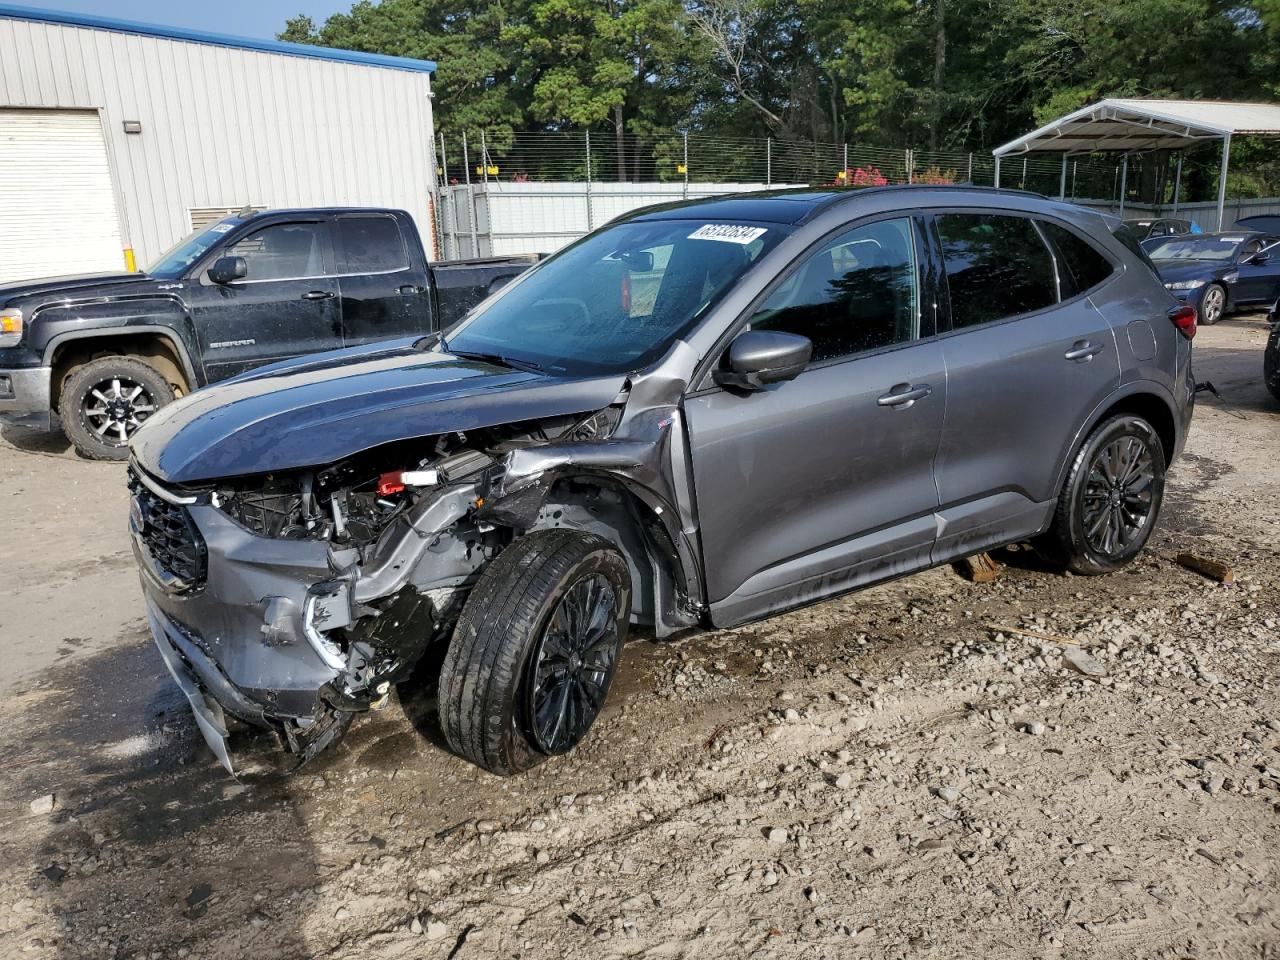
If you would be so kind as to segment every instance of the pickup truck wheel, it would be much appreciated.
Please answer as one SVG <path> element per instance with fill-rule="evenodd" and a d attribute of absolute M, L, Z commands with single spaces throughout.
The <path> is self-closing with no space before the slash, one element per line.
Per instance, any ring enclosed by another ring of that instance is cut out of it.
<path fill-rule="evenodd" d="M 1096 575 L 1114 572 L 1129 563 L 1146 545 L 1160 512 L 1165 482 L 1165 457 L 1159 437 L 1148 421 L 1133 415 L 1117 415 L 1097 426 L 1078 451 L 1061 492 L 1052 526 L 1037 545 L 1041 553 L 1079 575 Z"/>
<path fill-rule="evenodd" d="M 128 456 L 128 441 L 140 425 L 162 406 L 174 400 L 173 389 L 159 372 L 143 361 L 123 356 L 108 356 L 93 360 L 75 370 L 65 382 L 60 396 L 59 409 L 64 432 L 82 456 L 98 460 L 122 460 Z"/>
<path fill-rule="evenodd" d="M 550 756 L 570 751 L 592 727 L 611 685 L 630 618 L 631 586 L 628 564 L 612 544 L 594 535 L 560 528 L 529 533 L 504 550 L 482 573 L 463 608 L 441 670 L 439 690 L 440 722 L 447 742 L 456 753 L 494 774 L 507 775 L 527 770 Z"/>

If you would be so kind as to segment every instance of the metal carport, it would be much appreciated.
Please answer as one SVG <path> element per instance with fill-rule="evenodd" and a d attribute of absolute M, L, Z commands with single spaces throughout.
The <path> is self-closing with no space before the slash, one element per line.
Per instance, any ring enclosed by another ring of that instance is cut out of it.
<path fill-rule="evenodd" d="M 1218 229 L 1222 230 L 1231 139 L 1236 135 L 1280 137 L 1280 104 L 1190 100 L 1107 99 L 1066 115 L 994 150 L 996 187 L 1000 184 L 1001 161 L 1003 157 L 1036 152 L 1057 152 L 1063 155 L 1060 197 L 1065 197 L 1067 159 L 1072 155 L 1108 152 L 1123 154 L 1120 202 L 1123 214 L 1129 154 L 1162 149 L 1184 149 L 1209 141 L 1222 140 L 1222 155 L 1218 186 Z M 1182 158 L 1180 154 L 1175 185 L 1175 206 L 1180 187 Z"/>

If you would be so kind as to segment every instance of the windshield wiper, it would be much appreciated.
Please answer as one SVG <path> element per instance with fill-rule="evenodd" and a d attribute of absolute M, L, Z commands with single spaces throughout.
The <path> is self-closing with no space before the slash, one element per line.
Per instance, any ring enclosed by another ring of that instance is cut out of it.
<path fill-rule="evenodd" d="M 542 372 L 543 368 L 538 364 L 525 359 L 519 359 L 492 352 L 453 350 L 446 342 L 442 342 L 442 349 L 446 352 L 461 358 L 478 360 L 514 369 L 527 371 Z"/>

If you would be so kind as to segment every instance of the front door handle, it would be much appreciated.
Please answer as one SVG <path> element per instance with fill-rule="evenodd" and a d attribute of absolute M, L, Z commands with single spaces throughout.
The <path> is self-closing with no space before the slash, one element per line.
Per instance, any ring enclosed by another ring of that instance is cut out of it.
<path fill-rule="evenodd" d="M 398 293 L 405 296 L 409 296 L 419 294 L 424 292 L 424 288 L 416 285 L 403 285 L 398 288 Z"/>
<path fill-rule="evenodd" d="M 334 297 L 334 293 L 330 291 L 310 291 L 303 294 L 301 299 L 310 300 L 319 300 L 332 298 Z"/>
<path fill-rule="evenodd" d="M 888 393 L 878 397 L 877 402 L 879 406 L 906 408 L 911 406 L 918 400 L 923 399 L 931 394 L 931 386 L 927 384 L 912 385 L 908 383 L 895 385 Z"/>
<path fill-rule="evenodd" d="M 1071 349 L 1064 354 L 1065 359 L 1080 362 L 1087 362 L 1104 349 L 1103 345 L 1092 343 L 1086 340 L 1075 341 Z"/>

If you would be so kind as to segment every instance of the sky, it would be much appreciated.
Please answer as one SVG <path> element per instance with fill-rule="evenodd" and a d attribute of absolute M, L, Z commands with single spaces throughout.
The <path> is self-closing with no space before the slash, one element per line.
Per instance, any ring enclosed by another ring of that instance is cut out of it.
<path fill-rule="evenodd" d="M 349 10 L 354 0 L 218 0 L 214 3 L 194 0 L 69 0 L 13 0 L 16 4 L 29 7 L 88 14 L 169 26 L 173 26 L 259 39 L 273 39 L 289 18 L 299 13 L 309 14 L 318 26 L 329 14 Z"/>

